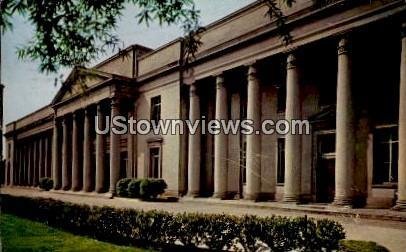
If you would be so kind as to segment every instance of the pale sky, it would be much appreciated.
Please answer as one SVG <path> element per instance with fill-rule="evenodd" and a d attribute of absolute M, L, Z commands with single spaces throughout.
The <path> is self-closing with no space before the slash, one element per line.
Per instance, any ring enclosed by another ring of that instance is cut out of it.
<path fill-rule="evenodd" d="M 1 62 L 2 78 L 1 83 L 5 84 L 4 97 L 4 122 L 8 123 L 20 118 L 50 103 L 59 88 L 60 82 L 55 86 L 55 78 L 63 74 L 65 79 L 69 73 L 69 69 L 62 70 L 59 74 L 48 75 L 40 73 L 38 69 L 38 62 L 22 61 L 17 58 L 16 52 L 16 48 L 28 42 L 33 34 L 32 26 L 22 17 L 16 17 L 12 20 L 13 26 L 13 30 L 6 33 L 2 36 L 2 57 Z M 119 23 L 117 32 L 125 47 L 137 43 L 152 48 L 156 48 L 182 35 L 182 31 L 177 27 L 161 27 L 157 24 L 152 24 L 148 27 L 145 25 L 138 25 L 135 16 L 137 11 L 134 7 L 130 7 L 125 10 Z M 202 24 L 206 25 L 221 18 L 242 7 L 256 0 L 195 0 L 197 7 L 201 12 Z M 109 57 L 106 54 L 102 59 Z"/>

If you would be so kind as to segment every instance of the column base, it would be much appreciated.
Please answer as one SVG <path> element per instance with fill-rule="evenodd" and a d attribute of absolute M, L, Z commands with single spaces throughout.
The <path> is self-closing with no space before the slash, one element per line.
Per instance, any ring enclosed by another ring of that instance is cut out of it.
<path fill-rule="evenodd" d="M 392 208 L 392 210 L 397 211 L 399 211 L 406 212 L 406 200 L 399 200 L 395 203 L 397 204 Z"/>
<path fill-rule="evenodd" d="M 284 195 L 283 198 L 282 202 L 283 201 L 285 203 L 300 203 L 300 196 L 298 195 Z"/>
<path fill-rule="evenodd" d="M 103 188 L 96 188 L 95 192 L 98 193 L 104 193 L 107 191 Z"/>
<path fill-rule="evenodd" d="M 190 191 L 192 192 L 188 192 L 185 196 L 186 197 L 192 198 L 196 198 L 200 196 L 200 192 L 198 191 Z"/>
<path fill-rule="evenodd" d="M 262 193 L 249 194 L 245 194 L 244 197 L 245 200 L 249 200 L 258 202 L 265 201 L 273 201 L 275 198 L 275 193 L 270 193 L 260 192 Z"/>
<path fill-rule="evenodd" d="M 227 192 L 214 192 L 213 196 L 211 197 L 214 198 L 223 200 L 227 199 Z"/>
<path fill-rule="evenodd" d="M 72 187 L 71 189 L 73 192 L 77 192 L 81 190 L 80 186 L 74 186 L 76 187 Z"/>
<path fill-rule="evenodd" d="M 349 197 L 335 197 L 335 198 L 332 204 L 334 206 L 344 207 L 353 208 L 354 206 L 354 202 L 353 198 Z"/>

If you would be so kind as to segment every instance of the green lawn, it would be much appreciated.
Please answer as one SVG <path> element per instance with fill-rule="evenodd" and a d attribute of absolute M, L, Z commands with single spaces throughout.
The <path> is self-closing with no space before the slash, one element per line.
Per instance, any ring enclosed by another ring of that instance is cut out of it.
<path fill-rule="evenodd" d="M 102 242 L 92 239 L 86 237 L 78 236 L 52 228 L 40 223 L 28 220 L 7 214 L 2 214 L 0 217 L 1 240 L 3 251 L 83 251 L 113 251 L 117 252 L 126 251 L 134 251 L 139 252 L 147 250 L 114 245 L 109 243 Z"/>

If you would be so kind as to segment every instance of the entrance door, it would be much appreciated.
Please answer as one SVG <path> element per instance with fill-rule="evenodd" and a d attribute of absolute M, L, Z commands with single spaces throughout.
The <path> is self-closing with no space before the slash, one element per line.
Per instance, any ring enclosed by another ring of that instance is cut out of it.
<path fill-rule="evenodd" d="M 334 200 L 335 188 L 335 134 L 327 134 L 323 135 L 318 135 L 318 158 L 316 174 L 316 198 L 317 202 L 328 203 L 332 202 Z"/>

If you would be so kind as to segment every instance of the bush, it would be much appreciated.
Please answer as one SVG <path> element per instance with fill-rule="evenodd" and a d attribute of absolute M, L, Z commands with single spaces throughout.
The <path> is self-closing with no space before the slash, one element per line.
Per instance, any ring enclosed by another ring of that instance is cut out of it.
<path fill-rule="evenodd" d="M 274 251 L 330 251 L 339 249 L 339 241 L 345 237 L 342 226 L 336 222 L 328 220 L 317 221 L 306 217 L 293 218 L 274 216 L 265 218 L 254 216 L 246 216 L 240 217 L 223 214 L 208 214 L 192 213 L 174 214 L 162 211 L 144 211 L 132 209 L 117 209 L 110 207 L 100 207 L 66 203 L 49 199 L 18 197 L 6 195 L 2 195 L 1 203 L 4 212 L 45 223 L 53 227 L 67 230 L 76 234 L 89 236 L 100 240 L 124 245 L 145 246 L 157 248 L 174 248 L 182 246 L 189 250 L 204 246 L 209 249 L 216 250 L 239 248 L 243 248 L 247 251 L 256 251 L 262 248 Z"/>
<path fill-rule="evenodd" d="M 150 199 L 156 199 L 158 195 L 160 195 L 164 193 L 167 186 L 166 182 L 162 179 L 142 179 L 140 183 L 140 197 L 147 200 Z"/>
<path fill-rule="evenodd" d="M 128 195 L 128 185 L 131 181 L 133 179 L 129 178 L 125 178 L 121 179 L 117 182 L 116 187 L 117 195 L 121 197 L 127 197 Z"/>
<path fill-rule="evenodd" d="M 43 190 L 48 191 L 52 189 L 54 183 L 52 179 L 47 177 L 43 177 L 39 179 L 39 188 Z"/>
<path fill-rule="evenodd" d="M 132 179 L 128 185 L 127 192 L 128 190 L 128 197 L 133 198 L 139 198 L 140 196 L 140 186 L 141 180 L 137 179 Z"/>
<path fill-rule="evenodd" d="M 378 243 L 367 241 L 363 241 L 347 240 L 343 240 L 341 241 L 340 242 L 340 250 L 338 251 L 347 252 L 388 252 L 390 251 L 386 248 L 377 244 Z"/>

